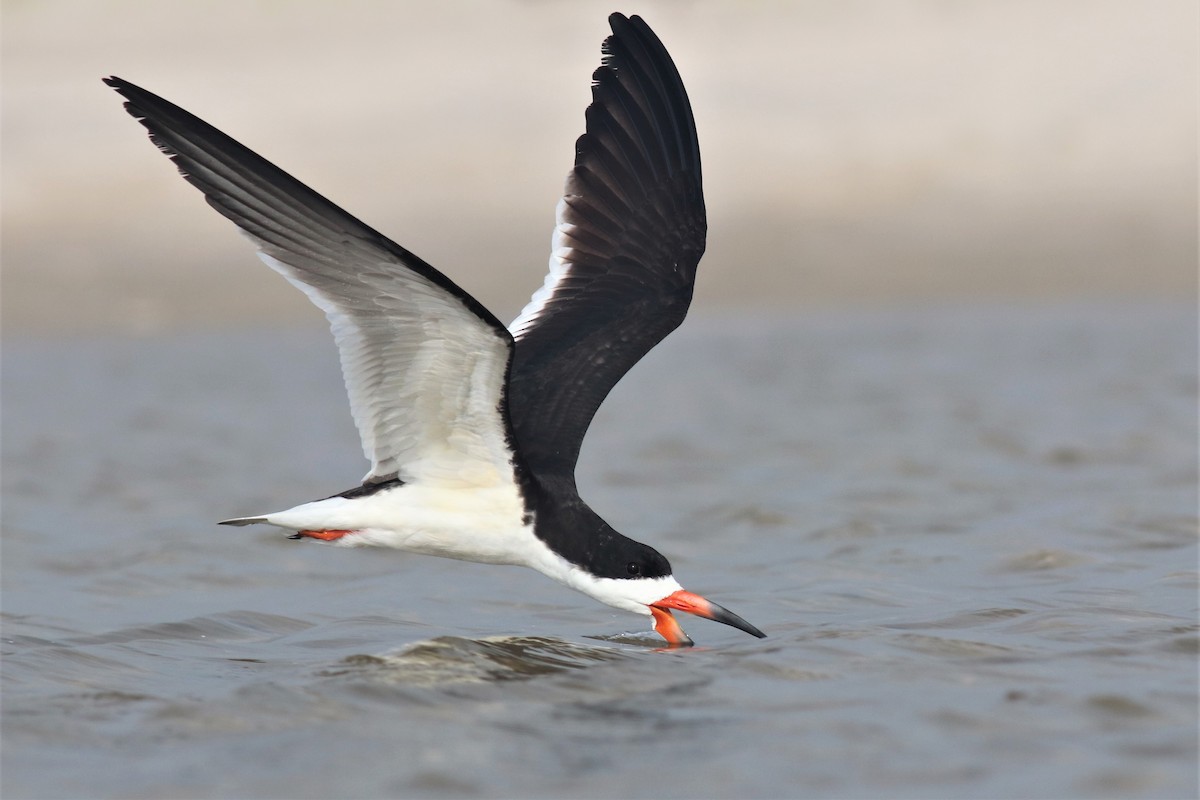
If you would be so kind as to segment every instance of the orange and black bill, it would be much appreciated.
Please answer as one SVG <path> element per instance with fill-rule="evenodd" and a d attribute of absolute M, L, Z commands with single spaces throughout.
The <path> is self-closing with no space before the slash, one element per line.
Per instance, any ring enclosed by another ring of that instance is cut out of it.
<path fill-rule="evenodd" d="M 654 629 L 673 646 L 689 646 L 693 643 L 670 613 L 672 609 L 696 615 L 732 626 L 758 638 L 765 638 L 766 634 L 736 614 L 691 592 L 680 590 L 649 606 L 654 617 Z"/>

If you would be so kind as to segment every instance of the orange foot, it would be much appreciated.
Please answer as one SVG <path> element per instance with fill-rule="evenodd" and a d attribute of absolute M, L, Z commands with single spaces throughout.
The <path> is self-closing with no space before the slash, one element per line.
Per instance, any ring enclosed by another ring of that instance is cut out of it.
<path fill-rule="evenodd" d="M 297 539 L 305 537 L 319 539 L 325 541 L 333 541 L 341 538 L 353 532 L 349 530 L 322 530 L 318 531 L 310 530 L 303 530 L 288 538 Z"/>

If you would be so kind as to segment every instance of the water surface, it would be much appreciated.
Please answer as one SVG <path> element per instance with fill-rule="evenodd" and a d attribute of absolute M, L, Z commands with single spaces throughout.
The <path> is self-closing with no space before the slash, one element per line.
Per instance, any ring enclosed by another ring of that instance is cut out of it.
<path fill-rule="evenodd" d="M 698 648 L 673 652 L 605 636 L 644 629 L 641 619 L 603 607 L 529 571 L 290 541 L 273 529 L 215 527 L 214 520 L 279 508 L 353 486 L 364 471 L 328 333 L 318 329 L 170 335 L 159 339 L 6 340 L 3 381 L 3 793 L 5 797 L 1187 797 L 1196 795 L 1197 536 L 1196 319 L 1191 307 L 1152 304 L 810 314 L 758 319 L 696 316 L 621 384 L 592 427 L 579 477 L 585 495 L 615 527 L 664 551 L 683 585 L 728 606 L 770 634 L 764 641 L 702 620 L 684 621 Z"/>

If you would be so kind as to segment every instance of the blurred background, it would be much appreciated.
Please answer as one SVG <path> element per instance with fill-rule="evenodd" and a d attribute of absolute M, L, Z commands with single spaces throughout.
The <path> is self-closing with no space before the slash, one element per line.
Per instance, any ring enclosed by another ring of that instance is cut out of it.
<path fill-rule="evenodd" d="M 1197 7 L 1195 0 L 820 0 L 320 2 L 316 0 L 2 0 L 2 523 L 0 797 L 1196 797 Z M 216 528 L 212 521 L 289 505 L 349 487 L 364 469 L 324 319 L 182 180 L 100 78 L 119 74 L 209 120 L 440 269 L 508 321 L 545 275 L 554 216 L 612 10 L 643 14 L 675 57 L 691 96 L 703 151 L 710 231 L 691 320 L 626 377 L 600 410 L 584 448 L 578 485 L 613 526 L 668 553 L 684 580 L 770 631 L 765 642 L 697 623 L 695 651 L 666 654 L 584 638 L 641 625 L 528 572 L 372 551 L 299 546 L 272 530 Z"/>
<path fill-rule="evenodd" d="M 3 13 L 3 326 L 8 333 L 155 332 L 208 326 L 324 322 L 304 298 L 255 260 L 250 247 L 178 177 L 99 79 L 113 73 L 162 94 L 237 138 L 447 273 L 507 321 L 544 277 L 555 205 L 579 135 L 609 11 L 642 14 L 666 42 L 691 93 L 704 159 L 711 236 L 696 295 L 696 310 L 1195 296 L 1197 248 L 1197 6 L 1189 1 L 923 2 L 524 2 L 66 2 L 6 0 Z"/>

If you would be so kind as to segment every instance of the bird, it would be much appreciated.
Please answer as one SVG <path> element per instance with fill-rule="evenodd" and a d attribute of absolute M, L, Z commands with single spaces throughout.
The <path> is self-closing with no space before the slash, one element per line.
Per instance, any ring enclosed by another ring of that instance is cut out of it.
<path fill-rule="evenodd" d="M 337 345 L 350 407 L 370 469 L 356 488 L 284 510 L 224 520 L 221 525 L 269 524 L 292 532 L 290 537 L 341 546 L 378 546 L 466 561 L 529 567 L 608 606 L 650 617 L 653 630 L 675 648 L 694 644 L 671 612 L 676 610 L 723 623 L 762 639 L 766 634 L 734 613 L 680 586 L 667 559 L 655 549 L 618 533 L 581 499 L 574 476 L 582 442 L 598 406 L 628 370 L 684 320 L 707 236 L 699 146 L 691 105 L 678 70 L 660 39 L 640 17 L 613 13 L 592 82 L 592 98 L 556 214 L 548 275 L 510 326 L 437 269 L 208 123 L 143 88 L 113 75 L 102 80 L 124 98 L 124 109 L 147 129 L 151 140 L 213 207 L 256 245 L 259 257 L 324 311 Z"/>

